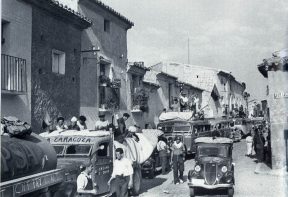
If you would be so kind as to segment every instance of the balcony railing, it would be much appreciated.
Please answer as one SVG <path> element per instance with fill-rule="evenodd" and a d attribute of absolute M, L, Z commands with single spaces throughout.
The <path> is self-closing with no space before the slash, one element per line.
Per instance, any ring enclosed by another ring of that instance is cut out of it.
<path fill-rule="evenodd" d="M 12 93 L 21 94 L 25 94 L 27 90 L 27 83 L 26 64 L 26 60 L 21 58 L 11 56 L 3 54 L 1 54 L 1 86 L 2 92 Z"/>

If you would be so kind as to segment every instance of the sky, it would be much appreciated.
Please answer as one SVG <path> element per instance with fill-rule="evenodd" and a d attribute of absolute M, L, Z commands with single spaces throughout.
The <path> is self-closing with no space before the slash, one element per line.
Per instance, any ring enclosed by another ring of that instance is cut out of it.
<path fill-rule="evenodd" d="M 189 61 L 191 65 L 206 66 L 231 71 L 237 80 L 247 83 L 247 90 L 251 95 L 251 99 L 265 99 L 266 87 L 267 81 L 259 72 L 257 68 L 258 64 L 262 63 L 263 59 L 271 57 L 273 52 L 286 48 L 288 43 L 288 0 L 173 0 L 102 0 L 102 2 L 119 12 L 133 22 L 134 26 L 129 30 L 127 35 L 128 43 L 128 61 L 143 61 L 147 67 L 162 61 L 170 61 L 182 63 L 188 63 L 188 38 L 189 40 Z"/>

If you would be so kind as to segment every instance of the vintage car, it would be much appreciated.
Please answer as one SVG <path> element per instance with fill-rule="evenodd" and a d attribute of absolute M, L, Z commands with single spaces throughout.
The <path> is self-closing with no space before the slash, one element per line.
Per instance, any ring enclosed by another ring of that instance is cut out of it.
<path fill-rule="evenodd" d="M 233 119 L 234 126 L 232 127 L 237 128 L 238 132 L 240 132 L 241 138 L 245 137 L 251 130 L 252 128 L 252 123 L 250 119 L 246 118 L 237 118 Z"/>
<path fill-rule="evenodd" d="M 232 158 L 233 140 L 227 138 L 217 137 L 200 137 L 195 140 L 196 145 L 196 149 L 195 164 L 194 169 L 189 171 L 188 176 L 188 184 L 190 191 L 190 196 L 193 197 L 199 188 L 211 190 L 227 189 L 229 197 L 233 196 L 234 192 L 234 165 L 232 162 Z"/>

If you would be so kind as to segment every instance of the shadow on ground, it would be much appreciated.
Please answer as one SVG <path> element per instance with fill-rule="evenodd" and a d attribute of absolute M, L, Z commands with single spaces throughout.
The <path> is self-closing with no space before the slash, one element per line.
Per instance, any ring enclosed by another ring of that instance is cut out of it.
<path fill-rule="evenodd" d="M 148 191 L 148 190 L 163 184 L 167 179 L 163 178 L 156 177 L 152 179 L 144 179 L 141 181 L 146 182 L 146 184 L 142 184 L 142 187 L 140 193 L 143 193 Z M 149 184 L 150 181 L 152 183 L 153 181 L 153 184 Z"/>

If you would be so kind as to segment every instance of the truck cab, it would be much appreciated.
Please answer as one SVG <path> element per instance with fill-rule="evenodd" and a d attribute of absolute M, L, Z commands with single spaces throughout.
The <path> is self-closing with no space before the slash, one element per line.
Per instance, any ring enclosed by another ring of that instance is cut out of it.
<path fill-rule="evenodd" d="M 80 131 L 68 130 L 61 133 L 53 132 L 45 136 L 45 137 L 51 144 L 54 148 L 57 154 L 57 169 L 64 169 L 65 173 L 65 180 L 58 191 L 54 196 L 72 195 L 76 193 L 77 187 L 76 182 L 77 178 L 80 173 L 80 166 L 92 162 L 93 170 L 91 174 L 92 178 L 92 185 L 87 185 L 87 187 L 92 189 L 94 185 L 97 185 L 97 196 L 105 196 L 110 193 L 110 189 L 107 183 L 111 176 L 113 168 L 113 138 L 110 132 L 106 131 Z"/>

